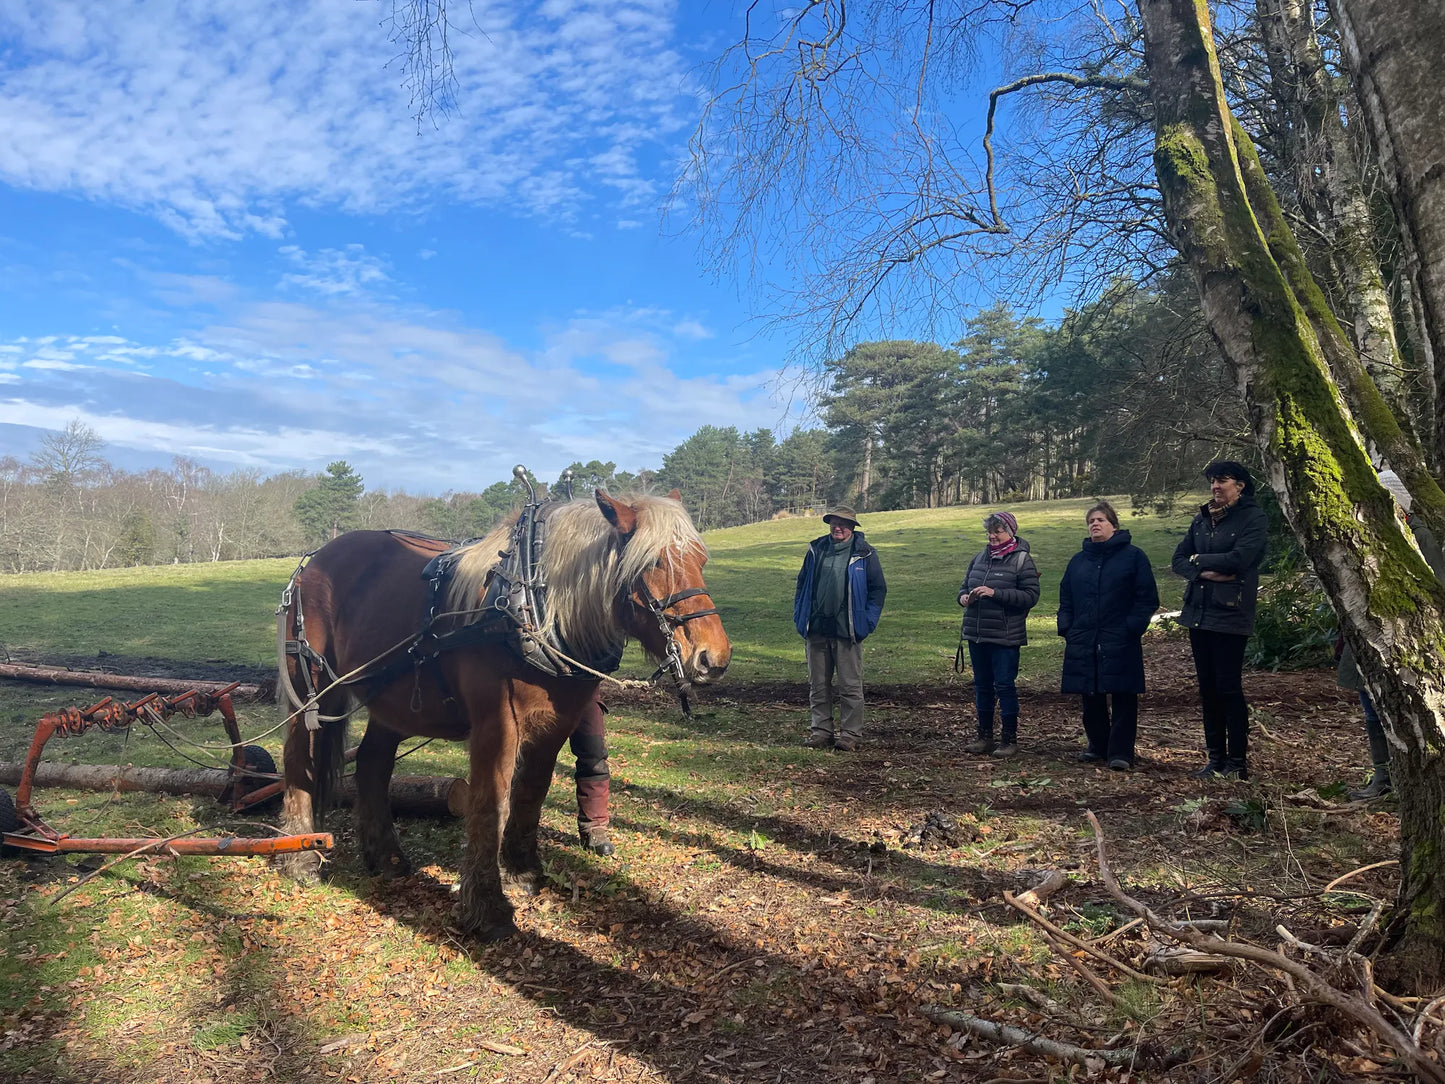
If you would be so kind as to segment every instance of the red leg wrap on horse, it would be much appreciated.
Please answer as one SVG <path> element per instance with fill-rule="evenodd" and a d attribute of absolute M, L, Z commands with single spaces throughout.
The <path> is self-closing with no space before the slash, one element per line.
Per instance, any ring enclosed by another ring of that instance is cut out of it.
<path fill-rule="evenodd" d="M 576 759 L 575 778 L 579 828 L 605 827 L 609 822 L 610 770 L 607 758 L 604 707 L 595 699 L 588 706 L 570 740 L 571 749 Z"/>

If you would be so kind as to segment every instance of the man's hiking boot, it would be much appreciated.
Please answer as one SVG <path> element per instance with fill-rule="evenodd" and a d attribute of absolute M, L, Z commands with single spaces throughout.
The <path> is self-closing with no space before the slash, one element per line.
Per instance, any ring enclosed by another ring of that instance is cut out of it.
<path fill-rule="evenodd" d="M 832 748 L 834 744 L 834 738 L 831 732 L 824 731 L 812 731 L 803 744 L 808 748 L 817 749 L 823 749 Z"/>
<path fill-rule="evenodd" d="M 1015 741 L 1004 741 L 992 750 L 991 756 L 995 758 L 1004 759 L 1014 757 L 1018 751 L 1018 747 Z"/>
<path fill-rule="evenodd" d="M 981 736 L 963 747 L 964 752 L 975 755 L 987 755 L 993 752 L 995 748 L 995 743 L 991 735 Z"/>
<path fill-rule="evenodd" d="M 833 748 L 838 751 L 847 752 L 854 752 L 858 747 L 858 740 L 847 735 L 840 734 L 834 737 L 833 742 Z"/>

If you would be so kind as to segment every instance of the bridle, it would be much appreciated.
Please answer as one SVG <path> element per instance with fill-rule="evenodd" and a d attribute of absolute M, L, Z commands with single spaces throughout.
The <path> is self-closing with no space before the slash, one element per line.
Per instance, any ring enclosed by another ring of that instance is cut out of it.
<path fill-rule="evenodd" d="M 677 633 L 688 621 L 720 614 L 715 606 L 683 614 L 668 612 L 679 602 L 698 596 L 705 596 L 712 601 L 709 591 L 701 587 L 686 588 L 658 599 L 653 595 L 645 580 L 639 578 L 637 590 L 647 609 L 651 613 L 667 643 L 665 660 L 653 674 L 650 680 L 655 682 L 665 673 L 670 671 L 677 685 L 677 691 L 684 715 L 691 715 L 688 693 L 691 684 L 688 678 L 677 639 Z"/>

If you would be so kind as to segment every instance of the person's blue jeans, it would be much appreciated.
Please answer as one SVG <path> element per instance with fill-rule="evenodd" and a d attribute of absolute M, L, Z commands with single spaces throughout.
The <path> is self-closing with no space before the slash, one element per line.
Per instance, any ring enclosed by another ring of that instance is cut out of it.
<path fill-rule="evenodd" d="M 1016 687 L 1016 682 L 1020 661 L 1020 647 L 968 641 L 969 656 L 974 678 L 974 693 L 980 733 L 992 730 L 995 704 L 1003 717 L 1018 717 L 1019 703 Z"/>

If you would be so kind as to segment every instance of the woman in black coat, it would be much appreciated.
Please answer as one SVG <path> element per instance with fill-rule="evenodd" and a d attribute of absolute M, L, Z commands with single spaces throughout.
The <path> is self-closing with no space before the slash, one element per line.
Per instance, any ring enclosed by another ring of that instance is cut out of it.
<path fill-rule="evenodd" d="M 1111 769 L 1126 771 L 1134 766 L 1138 695 L 1146 689 L 1141 639 L 1159 603 L 1156 581 L 1147 556 L 1131 542 L 1130 531 L 1119 529 L 1118 513 L 1103 499 L 1086 511 L 1087 539 L 1067 567 L 1060 588 L 1057 628 L 1066 641 L 1061 690 L 1082 695 L 1083 723 L 1089 746 L 1079 757 L 1086 762 L 1106 761 Z"/>
<path fill-rule="evenodd" d="M 1200 693 L 1208 762 L 1194 774 L 1198 778 L 1226 777 L 1248 780 L 1247 756 L 1249 711 L 1241 680 L 1246 643 L 1254 628 L 1260 570 L 1266 551 L 1269 519 L 1254 499 L 1254 484 L 1246 467 L 1235 461 L 1215 461 L 1202 472 L 1210 482 L 1211 500 L 1202 506 L 1174 552 L 1172 570 L 1187 581 L 1179 623 L 1188 628 Z"/>

